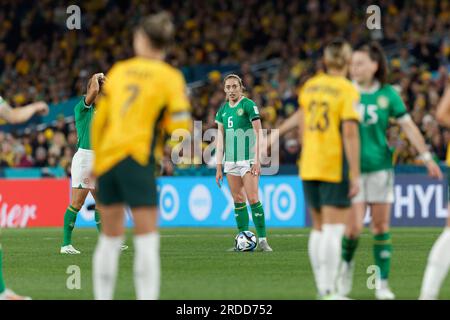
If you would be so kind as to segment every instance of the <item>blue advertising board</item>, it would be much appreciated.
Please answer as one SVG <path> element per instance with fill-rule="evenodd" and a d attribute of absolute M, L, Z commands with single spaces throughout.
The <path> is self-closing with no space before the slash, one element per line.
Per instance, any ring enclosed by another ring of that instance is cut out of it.
<path fill-rule="evenodd" d="M 235 227 L 234 204 L 229 187 L 225 179 L 220 189 L 216 184 L 215 177 L 209 177 L 163 177 L 158 179 L 159 207 L 159 226 L 164 227 L 178 227 L 182 226 L 199 227 Z M 265 211 L 267 227 L 305 227 L 305 210 L 303 198 L 303 191 L 301 181 L 295 176 L 285 176 L 281 177 L 273 176 L 261 178 L 259 189 L 259 196 Z M 76 225 L 80 227 L 95 227 L 93 206 L 94 200 L 90 194 L 79 214 Z M 133 221 L 127 209 L 126 225 L 131 226 Z"/>
<path fill-rule="evenodd" d="M 161 227 L 235 227 L 234 210 L 234 205 L 230 190 L 225 179 L 221 188 L 217 187 L 214 176 L 204 177 L 163 177 L 158 179 L 159 221 Z M 396 174 L 394 187 L 395 201 L 392 207 L 391 221 L 393 226 L 444 226 L 447 215 L 447 186 L 446 179 L 439 181 L 422 174 Z M 263 176 L 260 181 L 259 192 L 259 197 L 263 205 L 266 217 L 266 226 L 271 227 L 302 227 L 310 225 L 310 220 L 306 212 L 304 196 L 301 182 L 297 176 Z M 93 207 L 94 200 L 90 195 L 80 212 L 77 221 L 77 227 L 95 227 Z M 128 209 L 126 212 L 126 226 L 132 226 L 132 219 Z M 370 212 L 366 212 L 365 223 L 370 223 Z"/>

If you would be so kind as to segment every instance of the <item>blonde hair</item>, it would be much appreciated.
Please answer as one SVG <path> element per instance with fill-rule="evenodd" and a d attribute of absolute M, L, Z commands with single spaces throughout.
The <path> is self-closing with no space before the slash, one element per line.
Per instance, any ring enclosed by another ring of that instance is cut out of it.
<path fill-rule="evenodd" d="M 150 39 L 152 46 L 158 49 L 164 49 L 169 46 L 172 42 L 174 38 L 175 34 L 175 28 L 171 17 L 169 13 L 164 11 L 159 13 L 147 16 L 139 24 L 138 28 L 142 29 L 149 39 Z"/>
<path fill-rule="evenodd" d="M 352 53 L 352 49 L 349 43 L 344 40 L 338 39 L 333 41 L 326 46 L 324 50 L 324 61 L 327 68 L 331 68 L 341 70 L 345 68 L 349 64 L 351 57 Z"/>

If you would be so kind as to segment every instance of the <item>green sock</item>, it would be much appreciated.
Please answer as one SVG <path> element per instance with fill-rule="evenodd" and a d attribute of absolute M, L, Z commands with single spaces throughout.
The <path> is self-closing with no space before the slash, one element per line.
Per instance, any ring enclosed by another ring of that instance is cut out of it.
<path fill-rule="evenodd" d="M 248 230 L 249 220 L 248 212 L 246 203 L 235 203 L 235 217 L 237 225 L 239 232 L 245 231 Z"/>
<path fill-rule="evenodd" d="M 63 246 L 66 246 L 71 244 L 72 234 L 75 224 L 77 216 L 79 209 L 74 208 L 73 206 L 69 206 L 66 211 L 64 217 L 64 231 Z"/>
<path fill-rule="evenodd" d="M 100 213 L 96 208 L 95 211 L 95 218 L 96 226 L 99 233 L 101 230 L 101 224 Z"/>
<path fill-rule="evenodd" d="M 374 245 L 373 250 L 375 259 L 375 263 L 380 269 L 380 276 L 382 280 L 386 280 L 389 275 L 391 258 L 392 250 L 391 237 L 389 232 L 386 233 L 374 235 Z"/>
<path fill-rule="evenodd" d="M 6 290 L 5 285 L 3 277 L 3 267 L 2 263 L 3 259 L 3 254 L 1 244 L 0 245 L 0 293 L 2 293 Z"/>
<path fill-rule="evenodd" d="M 258 202 L 251 205 L 252 215 L 256 230 L 258 238 L 262 238 L 266 237 L 265 218 L 264 212 L 262 204 L 261 204 L 259 200 Z"/>
<path fill-rule="evenodd" d="M 344 236 L 342 240 L 342 259 L 347 262 L 349 263 L 353 260 L 354 254 L 357 248 L 359 238 L 352 239 L 345 236 Z"/>

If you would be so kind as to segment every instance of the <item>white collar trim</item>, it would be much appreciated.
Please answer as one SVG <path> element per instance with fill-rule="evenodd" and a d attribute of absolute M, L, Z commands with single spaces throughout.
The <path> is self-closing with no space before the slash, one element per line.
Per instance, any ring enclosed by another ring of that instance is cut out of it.
<path fill-rule="evenodd" d="M 229 106 L 232 108 L 236 107 L 241 101 L 244 97 L 245 96 L 241 96 L 241 97 L 233 106 L 229 101 Z"/>
<path fill-rule="evenodd" d="M 373 85 L 370 88 L 366 89 L 362 88 L 355 80 L 354 82 L 354 84 L 357 88 L 360 93 L 367 94 L 372 94 L 379 90 L 381 86 L 380 85 L 379 81 L 375 81 Z"/>

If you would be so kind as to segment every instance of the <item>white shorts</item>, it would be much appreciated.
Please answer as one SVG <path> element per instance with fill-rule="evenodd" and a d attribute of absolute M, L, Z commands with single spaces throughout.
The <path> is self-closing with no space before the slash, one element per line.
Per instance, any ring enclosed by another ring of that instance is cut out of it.
<path fill-rule="evenodd" d="M 72 182 L 72 187 L 75 188 L 91 189 L 95 189 L 95 180 L 90 177 L 94 159 L 94 154 L 92 150 L 83 149 L 79 148 L 75 154 L 72 160 L 71 170 Z"/>
<path fill-rule="evenodd" d="M 251 167 L 252 163 L 248 160 L 243 160 L 245 161 L 229 162 L 225 162 L 224 167 L 224 172 L 227 174 L 243 177 L 246 173 L 251 171 Z"/>
<path fill-rule="evenodd" d="M 394 203 L 394 175 L 393 170 L 388 169 L 386 170 L 382 170 L 369 173 L 365 173 L 361 175 L 360 184 L 360 191 L 352 200 L 353 203 L 359 203 L 363 202 L 368 203 Z"/>

